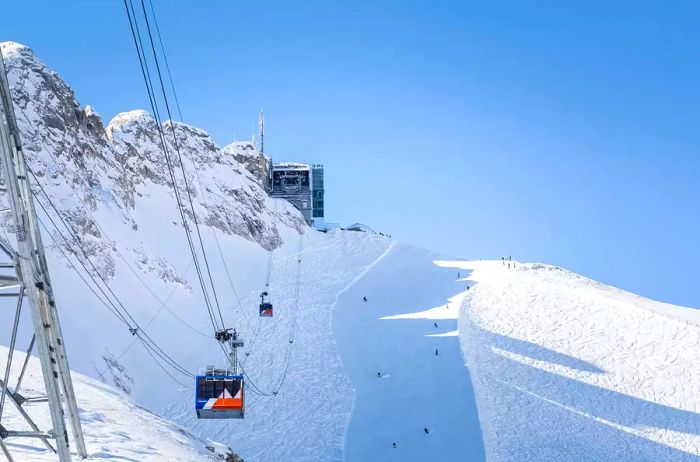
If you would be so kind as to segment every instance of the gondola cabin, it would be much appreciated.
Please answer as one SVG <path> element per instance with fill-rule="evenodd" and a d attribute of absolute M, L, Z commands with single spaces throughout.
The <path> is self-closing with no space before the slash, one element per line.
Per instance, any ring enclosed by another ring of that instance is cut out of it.
<path fill-rule="evenodd" d="M 229 370 L 208 368 L 205 374 L 196 376 L 196 396 L 195 407 L 198 419 L 244 419 L 244 380 L 242 375 L 232 375 Z"/>
<path fill-rule="evenodd" d="M 259 307 L 259 313 L 260 317 L 273 317 L 273 304 L 266 301 L 266 297 L 269 295 L 267 291 L 263 291 L 260 296 L 261 300 Z"/>
<path fill-rule="evenodd" d="M 264 302 L 260 304 L 259 309 L 259 315 L 262 317 L 272 317 L 273 315 L 273 305 L 268 302 Z"/>

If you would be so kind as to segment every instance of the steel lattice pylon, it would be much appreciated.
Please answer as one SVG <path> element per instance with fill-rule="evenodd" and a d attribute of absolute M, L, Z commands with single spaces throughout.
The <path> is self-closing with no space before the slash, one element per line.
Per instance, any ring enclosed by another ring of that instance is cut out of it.
<path fill-rule="evenodd" d="M 80 420 L 64 344 L 46 262 L 39 226 L 29 182 L 27 169 L 12 104 L 6 71 L 0 49 L 0 167 L 9 206 L 7 212 L 12 214 L 17 244 L 15 249 L 6 239 L 0 238 L 0 254 L 6 255 L 9 261 L 0 265 L 8 271 L 14 268 L 16 275 L 0 275 L 0 296 L 16 296 L 17 300 L 7 368 L 0 382 L 0 449 L 11 462 L 12 458 L 3 440 L 12 437 L 35 437 L 41 439 L 46 446 L 56 453 L 61 462 L 72 461 L 67 428 L 70 424 L 78 456 L 84 459 L 87 455 Z M 16 338 L 23 298 L 28 298 L 33 323 L 34 335 L 30 348 L 36 344 L 41 365 L 46 393 L 46 398 L 24 398 L 18 391 L 27 364 L 26 360 L 13 391 L 8 382 L 11 358 Z M 48 401 L 53 430 L 49 432 L 40 431 L 22 405 L 32 401 Z M 31 429 L 26 431 L 7 429 L 1 425 L 4 402 L 11 403 L 25 420 Z M 54 439 L 55 448 L 50 444 L 49 439 Z"/>

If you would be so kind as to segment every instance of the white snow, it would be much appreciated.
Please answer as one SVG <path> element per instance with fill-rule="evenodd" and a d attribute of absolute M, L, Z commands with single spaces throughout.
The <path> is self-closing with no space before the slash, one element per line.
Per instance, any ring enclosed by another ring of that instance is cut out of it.
<path fill-rule="evenodd" d="M 187 461 L 198 462 L 209 460 L 224 460 L 226 454 L 231 452 L 225 446 L 197 438 L 181 427 L 154 414 L 139 406 L 119 391 L 83 375 L 73 372 L 72 377 L 80 413 L 89 460 L 154 462 L 171 461 L 183 462 Z M 55 461 L 57 456 L 46 448 L 40 440 L 31 438 L 9 438 L 4 441 L 13 457 L 17 462 Z M 31 357 L 20 391 L 24 397 L 38 397 L 44 394 L 43 380 L 38 359 Z M 51 428 L 50 417 L 45 403 L 28 403 L 23 406 L 40 429 L 47 430 Z M 2 424 L 11 430 L 32 430 L 14 407 L 7 399 Z M 12 370 L 14 378 L 18 375 L 25 357 L 23 352 L 15 351 Z M 8 349 L 0 346 L 0 370 L 5 371 Z M 71 448 L 76 449 L 70 434 Z"/>
<path fill-rule="evenodd" d="M 492 461 L 611 460 L 642 461 L 679 460 L 699 460 L 700 448 L 700 360 L 697 353 L 700 342 L 700 318 L 698 310 L 659 303 L 591 280 L 562 269 L 546 265 L 517 263 L 515 270 L 499 262 L 441 262 L 466 274 L 474 287 L 464 296 L 459 328 L 464 355 L 472 377 L 487 456 Z"/>
<path fill-rule="evenodd" d="M 346 461 L 482 461 L 484 457 L 476 406 L 469 377 L 464 368 L 458 339 L 453 333 L 457 326 L 457 305 L 453 297 L 465 290 L 465 283 L 454 278 L 456 271 L 436 266 L 433 262 L 437 257 L 428 251 L 401 244 L 397 244 L 355 284 L 340 297 L 334 312 L 334 332 L 347 374 L 355 390 L 353 411 L 346 432 L 344 457 Z"/>
<path fill-rule="evenodd" d="M 244 156 L 249 157 L 256 157 L 260 156 L 260 152 L 256 149 L 254 141 L 235 141 L 223 147 L 223 151 L 231 154 Z"/>

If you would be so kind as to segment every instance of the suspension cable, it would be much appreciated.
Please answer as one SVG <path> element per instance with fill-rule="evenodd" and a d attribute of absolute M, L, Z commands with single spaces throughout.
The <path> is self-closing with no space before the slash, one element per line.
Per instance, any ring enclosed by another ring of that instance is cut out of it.
<path fill-rule="evenodd" d="M 159 137 L 160 145 L 164 155 L 172 184 L 179 212 L 181 217 L 189 248 L 192 255 L 207 311 L 215 333 L 219 329 L 202 271 L 197 256 L 193 240 L 190 234 L 189 227 L 177 181 L 167 145 L 164 132 L 160 122 L 160 113 L 153 89 L 150 75 L 136 15 L 132 0 L 123 0 L 129 22 L 133 40 L 136 49 L 143 78 L 147 91 L 152 110 L 156 119 L 156 127 Z M 223 326 L 223 318 L 219 309 L 219 317 Z M 200 239 L 200 245 L 203 249 L 201 242 L 201 236 L 198 232 Z M 187 178 L 184 174 L 185 182 L 187 186 Z M 194 219 L 196 224 L 196 213 Z"/>
<path fill-rule="evenodd" d="M 175 101 L 177 112 L 180 122 L 184 123 L 184 119 L 178 97 L 164 44 L 158 23 L 152 0 L 148 0 L 152 18 L 161 53 L 165 64 L 165 68 L 171 91 Z M 228 281 L 233 293 L 238 307 L 245 320 L 247 326 L 249 323 L 249 319 L 243 307 L 229 270 L 228 265 L 222 251 L 218 236 L 214 226 L 212 229 L 217 250 L 225 271 Z M 209 209 L 206 190 L 202 184 L 198 169 L 194 168 L 194 172 L 202 197 L 205 208 Z M 184 132 L 185 139 L 187 139 L 187 131 Z M 171 126 L 174 125 L 171 120 Z"/>
<path fill-rule="evenodd" d="M 92 270 L 90 271 L 66 236 L 65 237 L 39 197 L 34 192 L 33 194 L 40 207 L 64 242 L 67 248 L 77 260 L 107 302 L 98 297 L 112 313 L 126 325 L 129 329 L 139 333 L 148 341 L 152 348 L 165 358 L 177 370 L 186 375 L 191 374 L 168 355 L 140 327 L 138 323 L 111 288 L 107 281 L 100 273 L 81 244 L 80 241 L 66 222 L 32 170 L 28 168 L 29 172 L 54 212 L 66 229 Z M 100 285 L 97 279 L 101 280 L 104 286 Z"/>
<path fill-rule="evenodd" d="M 159 60 L 153 38 L 144 0 L 141 0 L 142 11 L 146 26 L 149 40 L 151 48 L 164 103 L 170 124 L 169 125 L 183 178 L 187 197 L 192 215 L 192 219 L 194 223 L 202 254 L 217 310 L 223 327 L 225 326 L 219 302 L 206 252 L 204 247 L 200 229 L 191 193 L 179 144 L 175 130 L 175 124 L 173 120 L 161 71 Z"/>
<path fill-rule="evenodd" d="M 75 197 L 80 201 L 85 211 L 102 235 L 104 235 L 110 243 L 114 251 L 120 258 L 139 282 L 151 295 L 155 300 L 159 303 L 160 307 L 145 326 L 148 327 L 163 309 L 169 312 L 175 319 L 194 332 L 209 339 L 212 335 L 203 333 L 186 322 L 173 311 L 166 303 L 172 296 L 176 289 L 172 290 L 164 302 L 143 279 L 119 249 L 116 240 L 110 237 L 90 210 L 90 208 L 80 196 L 71 182 L 70 185 L 70 190 Z M 59 164 L 59 159 L 56 157 L 40 135 L 38 130 L 31 121 L 23 108 L 18 107 L 25 120 L 34 134 L 39 140 L 45 151 L 52 159 L 55 163 Z M 188 272 L 192 264 L 191 259 L 183 274 Z M 97 148 L 92 140 L 87 138 L 93 148 L 97 150 Z M 77 120 L 75 120 L 76 128 L 80 128 L 77 124 Z"/>
<path fill-rule="evenodd" d="M 299 305 L 302 264 L 303 242 L 303 234 L 300 234 L 297 259 L 297 270 L 296 274 L 294 302 L 292 309 L 292 318 L 283 368 L 280 377 L 270 391 L 265 391 L 260 388 L 245 370 L 245 364 L 240 365 L 246 381 L 251 385 L 251 391 L 255 394 L 262 396 L 271 397 L 277 396 L 284 384 L 290 367 L 292 349 L 294 344 L 296 328 L 296 318 Z"/>

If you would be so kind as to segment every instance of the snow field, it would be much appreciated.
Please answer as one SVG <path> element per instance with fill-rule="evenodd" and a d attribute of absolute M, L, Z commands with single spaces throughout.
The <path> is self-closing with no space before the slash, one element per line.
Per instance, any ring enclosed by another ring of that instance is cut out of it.
<path fill-rule="evenodd" d="M 548 265 L 518 264 L 517 268 L 509 270 L 499 262 L 443 262 L 449 266 L 469 273 L 474 288 L 466 295 L 460 317 L 460 337 L 465 358 L 473 380 L 488 460 L 552 461 L 557 460 L 691 461 L 700 459 L 700 368 L 697 349 L 700 339 L 699 313 L 689 308 L 675 307 L 649 300 Z"/>

